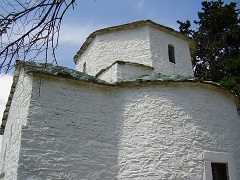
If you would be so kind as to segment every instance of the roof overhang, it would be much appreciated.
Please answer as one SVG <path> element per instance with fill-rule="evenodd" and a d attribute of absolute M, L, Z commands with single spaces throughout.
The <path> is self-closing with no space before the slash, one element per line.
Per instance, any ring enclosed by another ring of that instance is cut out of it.
<path fill-rule="evenodd" d="M 147 25 L 154 28 L 159 29 L 159 30 L 169 34 L 173 35 L 182 39 L 188 42 L 191 53 L 195 50 L 195 44 L 192 38 L 188 37 L 173 29 L 156 23 L 150 20 L 140 20 L 142 21 L 138 21 L 130 23 L 117 26 L 110 27 L 98 30 L 92 33 L 88 36 L 86 40 L 83 44 L 80 49 L 76 54 L 73 59 L 74 59 L 75 64 L 84 51 L 88 48 L 89 45 L 97 35 L 100 35 L 112 32 L 123 30 L 127 30 L 136 28 L 142 26 Z"/>
<path fill-rule="evenodd" d="M 75 81 L 88 83 L 92 85 L 99 85 L 104 86 L 113 87 L 117 88 L 118 87 L 146 85 L 150 85 L 154 84 L 155 85 L 159 84 L 180 83 L 190 83 L 192 84 L 210 88 L 220 91 L 227 95 L 236 103 L 237 110 L 240 115 L 240 100 L 238 96 L 234 92 L 227 89 L 223 87 L 216 83 L 209 81 L 203 81 L 193 77 L 185 77 L 178 75 L 172 75 L 168 76 L 159 74 L 147 75 L 136 78 L 133 78 L 113 83 L 109 83 L 92 76 L 86 74 L 75 70 L 64 67 L 59 66 L 55 66 L 51 64 L 47 63 L 43 63 L 25 62 L 17 61 L 15 67 L 15 71 L 9 97 L 6 106 L 3 116 L 2 121 L 0 132 L 1 136 L 4 132 L 8 115 L 12 100 L 16 87 L 20 70 L 23 69 L 25 73 L 34 76 L 41 76 L 41 78 L 48 77 L 53 77 L 63 79 L 73 80 Z"/>

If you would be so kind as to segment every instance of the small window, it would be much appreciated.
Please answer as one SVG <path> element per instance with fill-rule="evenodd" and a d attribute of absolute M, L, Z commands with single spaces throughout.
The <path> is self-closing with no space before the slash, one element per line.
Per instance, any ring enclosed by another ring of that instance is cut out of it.
<path fill-rule="evenodd" d="M 84 62 L 83 67 L 83 73 L 86 73 L 86 62 Z"/>
<path fill-rule="evenodd" d="M 212 173 L 213 180 L 229 180 L 228 177 L 228 164 L 226 163 L 211 163 Z"/>
<path fill-rule="evenodd" d="M 222 152 L 216 152 L 206 151 L 203 153 L 204 167 L 204 180 L 236 180 L 235 165 L 232 157 L 233 155 L 228 153 Z"/>
<path fill-rule="evenodd" d="M 175 63 L 175 58 L 174 47 L 172 45 L 168 45 L 168 52 L 169 60 L 171 63 Z"/>

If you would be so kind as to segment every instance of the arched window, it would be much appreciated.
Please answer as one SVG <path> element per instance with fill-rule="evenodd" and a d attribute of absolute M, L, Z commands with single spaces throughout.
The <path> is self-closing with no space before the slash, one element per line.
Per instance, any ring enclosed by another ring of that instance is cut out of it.
<path fill-rule="evenodd" d="M 168 45 L 168 51 L 169 61 L 173 63 L 175 63 L 175 59 L 174 46 L 170 45 Z"/>

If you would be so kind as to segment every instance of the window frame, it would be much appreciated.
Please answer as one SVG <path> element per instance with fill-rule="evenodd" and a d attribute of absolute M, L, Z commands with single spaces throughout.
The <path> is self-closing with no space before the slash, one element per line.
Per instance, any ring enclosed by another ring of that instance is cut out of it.
<path fill-rule="evenodd" d="M 213 179 L 212 174 L 212 169 L 211 164 L 214 163 L 223 163 L 227 164 L 228 168 L 228 172 L 229 180 L 236 180 L 235 169 L 234 163 L 232 157 L 232 155 L 228 153 L 220 152 L 214 152 L 206 151 L 203 153 L 204 167 L 204 180 L 211 180 Z"/>

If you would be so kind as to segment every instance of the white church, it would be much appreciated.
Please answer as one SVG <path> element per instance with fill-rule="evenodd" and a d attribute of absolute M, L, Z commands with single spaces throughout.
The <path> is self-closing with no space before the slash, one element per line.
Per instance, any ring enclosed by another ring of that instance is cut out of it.
<path fill-rule="evenodd" d="M 189 38 L 170 28 L 145 20 L 99 30 L 90 35 L 75 56 L 76 70 L 40 63 L 18 61 L 16 65 L 12 87 L 2 120 L 1 131 L 3 138 L 0 160 L 0 179 L 9 180 L 75 179 L 84 180 L 126 179 L 173 180 L 240 180 L 240 100 L 234 93 L 215 83 L 202 81 L 193 77 L 192 63 L 192 57 L 195 47 L 194 42 Z"/>

